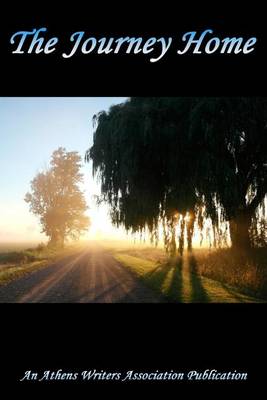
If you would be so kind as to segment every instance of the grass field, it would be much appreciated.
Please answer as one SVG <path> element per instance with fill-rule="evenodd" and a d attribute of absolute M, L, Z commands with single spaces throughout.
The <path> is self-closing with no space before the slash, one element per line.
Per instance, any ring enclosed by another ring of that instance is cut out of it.
<path fill-rule="evenodd" d="M 184 256 L 169 260 L 163 249 L 148 247 L 121 248 L 118 250 L 114 244 L 113 251 L 114 257 L 123 265 L 139 277 L 145 284 L 164 296 L 171 301 L 176 302 L 260 302 L 267 300 L 267 267 L 266 263 L 267 259 L 266 249 L 257 249 L 245 254 L 234 252 L 230 249 L 217 250 L 219 251 L 200 249 L 196 250 L 191 254 L 185 252 Z"/>
<path fill-rule="evenodd" d="M 14 242 L 7 242 L 5 243 L 0 243 L 0 254 L 6 253 L 14 251 L 20 251 L 24 250 L 28 248 L 33 248 L 37 247 L 38 243 L 28 242 L 22 242 L 18 243 Z"/>

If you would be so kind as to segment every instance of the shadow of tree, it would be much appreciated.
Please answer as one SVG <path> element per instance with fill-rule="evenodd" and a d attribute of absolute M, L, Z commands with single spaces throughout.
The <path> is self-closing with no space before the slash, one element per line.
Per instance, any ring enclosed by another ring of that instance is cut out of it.
<path fill-rule="evenodd" d="M 182 278 L 182 272 L 183 260 L 180 256 L 178 259 L 171 259 L 163 264 L 159 264 L 156 268 L 149 272 L 143 277 L 146 284 L 152 288 L 156 289 L 158 291 L 162 290 L 162 288 L 168 275 L 171 274 L 171 278 L 168 285 L 164 291 L 164 295 L 171 301 L 178 302 L 182 302 L 182 287 L 183 283 Z"/>
<path fill-rule="evenodd" d="M 199 274 L 197 261 L 193 255 L 189 254 L 178 258 L 169 260 L 165 263 L 159 265 L 154 269 L 145 275 L 144 278 L 145 282 L 152 288 L 158 290 L 156 291 L 162 290 L 164 283 L 166 287 L 163 292 L 168 299 L 168 301 L 178 303 L 183 302 L 183 285 L 186 285 L 186 290 L 190 290 L 190 302 L 197 303 L 206 303 L 211 301 L 206 291 L 203 286 L 200 274 Z M 189 279 L 184 282 L 183 279 L 183 273 L 188 274 Z M 165 281 L 168 277 L 167 285 Z M 188 281 L 190 286 L 188 288 Z"/>
<path fill-rule="evenodd" d="M 239 302 L 243 303 L 246 302 L 244 298 L 244 295 L 240 294 L 242 293 L 238 294 L 234 289 L 232 289 L 225 284 L 223 283 L 221 283 L 222 288 L 226 291 L 235 299 Z"/>
<path fill-rule="evenodd" d="M 168 274 L 173 267 L 173 265 L 172 261 L 167 261 L 166 263 L 162 264 L 160 264 L 155 268 L 151 271 L 144 275 L 145 282 L 146 281 L 149 285 L 149 286 L 157 288 L 161 288 Z"/>
<path fill-rule="evenodd" d="M 183 258 L 179 257 L 175 262 L 174 266 L 173 264 L 172 278 L 169 286 L 165 293 L 172 300 L 179 303 L 183 301 L 182 295 L 183 283 L 182 273 L 183 267 Z"/>
<path fill-rule="evenodd" d="M 191 290 L 191 302 L 198 303 L 203 303 L 210 302 L 210 299 L 207 293 L 202 284 L 201 277 L 198 270 L 198 265 L 194 255 L 190 254 L 192 255 L 188 255 L 188 263 L 189 273 L 192 292 Z"/>

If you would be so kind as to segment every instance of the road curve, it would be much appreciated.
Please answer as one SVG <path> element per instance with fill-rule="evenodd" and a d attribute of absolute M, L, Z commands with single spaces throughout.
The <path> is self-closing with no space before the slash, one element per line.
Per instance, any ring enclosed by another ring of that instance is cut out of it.
<path fill-rule="evenodd" d="M 66 256 L 54 263 L 15 280 L 4 286 L 0 287 L 0 302 L 5 303 L 153 303 L 162 302 L 162 300 L 114 259 L 111 253 L 96 244 L 92 244 L 78 253 Z"/>

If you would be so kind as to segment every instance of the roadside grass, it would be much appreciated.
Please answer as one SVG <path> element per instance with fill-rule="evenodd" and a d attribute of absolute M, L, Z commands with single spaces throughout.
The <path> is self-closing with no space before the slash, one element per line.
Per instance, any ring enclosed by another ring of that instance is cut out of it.
<path fill-rule="evenodd" d="M 238 251 L 230 249 L 221 249 L 214 251 L 196 251 L 196 256 L 198 263 L 200 274 L 209 278 L 217 280 L 221 282 L 232 286 L 246 294 L 267 299 L 267 248 L 256 248 L 245 251 Z"/>
<path fill-rule="evenodd" d="M 57 258 L 70 253 L 79 249 L 80 249 L 80 245 L 69 245 L 64 248 L 48 247 L 40 243 L 37 247 L 19 251 L 5 251 L 4 253 L 0 253 L 0 286 L 8 283 L 13 280 L 23 276 L 36 270 L 46 266 L 50 263 L 57 260 Z"/>
<path fill-rule="evenodd" d="M 37 261 L 19 266 L 15 266 L 9 265 L 5 268 L 1 268 L 0 271 L 0 286 L 4 284 L 8 283 L 13 280 L 23 276 L 40 268 L 47 265 L 47 260 L 42 260 L 44 261 Z"/>
<path fill-rule="evenodd" d="M 214 268 L 215 262 L 221 263 L 220 255 L 216 255 L 216 252 L 212 252 L 200 250 L 192 255 L 185 253 L 184 257 L 178 257 L 174 259 L 169 259 L 162 256 L 160 261 L 158 251 L 153 255 L 153 248 L 144 250 L 140 249 L 137 252 L 131 249 L 118 252 L 114 251 L 113 255 L 119 262 L 144 282 L 149 287 L 159 294 L 165 296 L 170 302 L 201 303 L 215 302 L 216 303 L 265 302 L 256 290 L 246 291 L 242 282 L 237 285 L 237 278 L 231 280 L 226 273 L 227 280 L 222 280 L 220 274 L 216 274 L 216 266 L 212 276 L 207 276 L 212 269 L 207 270 L 208 259 L 211 257 L 211 264 Z M 231 270 L 232 264 L 229 259 L 228 270 Z M 204 257 L 206 263 L 202 262 Z M 236 274 L 235 268 L 233 274 Z"/>
<path fill-rule="evenodd" d="M 0 253 L 0 265 L 17 264 L 25 264 L 30 262 L 39 261 L 44 259 L 49 258 L 54 255 L 55 255 L 57 250 L 54 248 L 49 248 L 45 246 L 41 246 L 39 245 L 35 248 L 29 248 L 25 250 L 17 251 L 12 251 L 8 252 Z"/>

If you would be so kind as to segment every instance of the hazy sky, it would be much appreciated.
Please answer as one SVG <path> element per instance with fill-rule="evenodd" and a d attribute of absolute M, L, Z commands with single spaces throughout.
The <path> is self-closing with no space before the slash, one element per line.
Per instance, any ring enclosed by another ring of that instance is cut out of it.
<path fill-rule="evenodd" d="M 69 98 L 63 97 L 34 97 L 0 98 L 0 133 L 1 137 L 0 152 L 0 242 L 46 240 L 45 236 L 40 234 L 40 226 L 37 219 L 29 211 L 29 206 L 24 201 L 24 196 L 30 188 L 30 182 L 36 174 L 47 166 L 52 152 L 59 147 L 64 147 L 69 151 L 78 151 L 83 158 L 86 151 L 92 144 L 93 138 L 92 118 L 94 114 L 107 109 L 114 104 L 123 102 L 127 98 L 117 97 L 101 97 L 97 98 L 89 97 L 73 97 Z M 83 170 L 85 177 L 84 189 L 90 208 L 89 212 L 92 222 L 89 237 L 104 237 L 117 236 L 121 233 L 111 226 L 105 207 L 98 208 L 93 201 L 92 196 L 99 193 L 99 187 L 93 179 L 91 165 L 85 164 Z"/>

